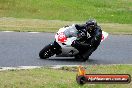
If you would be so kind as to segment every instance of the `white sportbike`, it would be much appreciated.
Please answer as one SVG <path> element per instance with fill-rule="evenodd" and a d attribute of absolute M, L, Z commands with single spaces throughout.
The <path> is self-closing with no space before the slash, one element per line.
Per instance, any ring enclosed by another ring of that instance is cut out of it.
<path fill-rule="evenodd" d="M 46 59 L 54 55 L 65 57 L 75 57 L 79 52 L 77 49 L 71 46 L 72 42 L 78 38 L 78 34 L 79 34 L 78 30 L 76 29 L 74 23 L 73 25 L 66 27 L 60 28 L 58 32 L 57 32 L 55 36 L 55 40 L 54 42 L 47 45 L 39 52 L 39 57 L 42 59 Z M 102 38 L 101 42 L 105 40 L 108 36 L 108 33 L 103 31 L 102 32 Z"/>

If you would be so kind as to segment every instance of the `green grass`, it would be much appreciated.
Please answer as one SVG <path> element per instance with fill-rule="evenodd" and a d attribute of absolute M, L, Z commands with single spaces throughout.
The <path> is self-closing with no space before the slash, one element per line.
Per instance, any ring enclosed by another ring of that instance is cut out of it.
<path fill-rule="evenodd" d="M 81 86 L 77 84 L 75 78 L 77 73 L 76 69 L 77 71 L 76 67 L 71 68 L 67 67 L 63 67 L 58 70 L 53 69 L 49 69 L 46 67 L 44 68 L 35 69 L 29 70 L 16 70 L 4 71 L 0 71 L 0 88 L 130 88 L 132 85 L 132 83 L 128 84 L 96 84 L 90 85 L 92 84 L 86 84 L 83 86 Z M 86 69 L 88 74 L 128 74 L 132 75 L 132 65 L 89 65 L 85 67 L 87 68 Z"/>
<path fill-rule="evenodd" d="M 128 24 L 132 24 L 132 0 L 0 0 L 0 17 L 6 17 L 25 18 L 37 19 L 52 20 L 56 20 L 75 21 L 84 21 L 90 18 L 94 18 L 97 19 L 98 22 L 103 23 L 115 23 Z"/>
<path fill-rule="evenodd" d="M 1 18 L 0 21 L 0 31 L 10 31 L 25 32 L 35 32 L 33 31 L 40 32 L 57 32 L 59 28 L 64 26 L 66 25 L 70 25 L 74 23 L 84 23 L 81 21 L 67 21 L 51 20 L 47 20 L 31 19 L 20 19 L 16 18 L 18 19 L 14 18 Z M 101 29 L 109 33 L 114 34 L 132 34 L 132 24 L 121 24 L 115 23 L 117 24 L 113 23 L 100 23 L 99 25 L 103 28 Z"/>

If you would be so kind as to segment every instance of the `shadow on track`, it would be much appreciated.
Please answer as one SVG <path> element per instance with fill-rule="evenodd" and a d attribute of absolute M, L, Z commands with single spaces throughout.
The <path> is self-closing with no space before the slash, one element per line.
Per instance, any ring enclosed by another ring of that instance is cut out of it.
<path fill-rule="evenodd" d="M 44 61 L 51 61 L 51 62 L 55 62 L 56 64 L 64 63 L 68 65 L 70 64 L 73 64 L 74 65 L 75 64 L 75 65 L 78 64 L 78 65 L 83 65 L 83 64 L 86 65 L 86 64 L 101 64 L 100 61 L 98 61 L 97 59 L 90 58 L 89 60 L 86 61 L 82 61 L 81 59 L 75 59 L 74 57 L 51 57 L 47 59 L 43 59 Z M 74 63 L 74 64 L 73 63 Z M 52 65 L 52 64 L 51 65 Z"/>
<path fill-rule="evenodd" d="M 59 65 L 59 64 L 63 65 L 63 64 L 68 65 L 72 64 L 70 65 L 78 65 L 76 64 L 80 65 L 84 64 L 82 65 L 94 64 L 92 65 L 97 64 L 97 65 L 104 64 L 111 64 L 114 62 L 109 59 L 110 58 L 103 59 L 100 57 L 96 57 L 90 56 L 88 60 L 87 61 L 83 61 L 80 59 L 76 59 L 73 57 L 69 57 L 55 56 L 51 56 L 53 57 L 48 58 L 42 61 L 49 62 L 50 62 L 51 66 L 53 62 L 54 65 L 55 64 Z"/>

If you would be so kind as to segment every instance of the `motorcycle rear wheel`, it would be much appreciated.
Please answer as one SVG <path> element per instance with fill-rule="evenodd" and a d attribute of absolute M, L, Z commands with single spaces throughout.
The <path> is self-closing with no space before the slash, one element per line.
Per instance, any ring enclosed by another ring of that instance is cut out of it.
<path fill-rule="evenodd" d="M 85 61 L 89 59 L 89 57 L 82 57 L 84 56 L 77 54 L 79 55 L 75 55 L 75 59 L 77 59 L 85 62 Z"/>

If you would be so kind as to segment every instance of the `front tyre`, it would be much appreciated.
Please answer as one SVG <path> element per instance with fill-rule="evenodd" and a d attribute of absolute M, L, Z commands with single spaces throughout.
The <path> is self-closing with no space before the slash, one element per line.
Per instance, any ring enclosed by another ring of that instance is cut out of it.
<path fill-rule="evenodd" d="M 50 44 L 46 46 L 39 52 L 39 57 L 42 59 L 46 59 L 54 55 L 54 54 L 52 50 L 53 46 L 52 48 Z"/>

